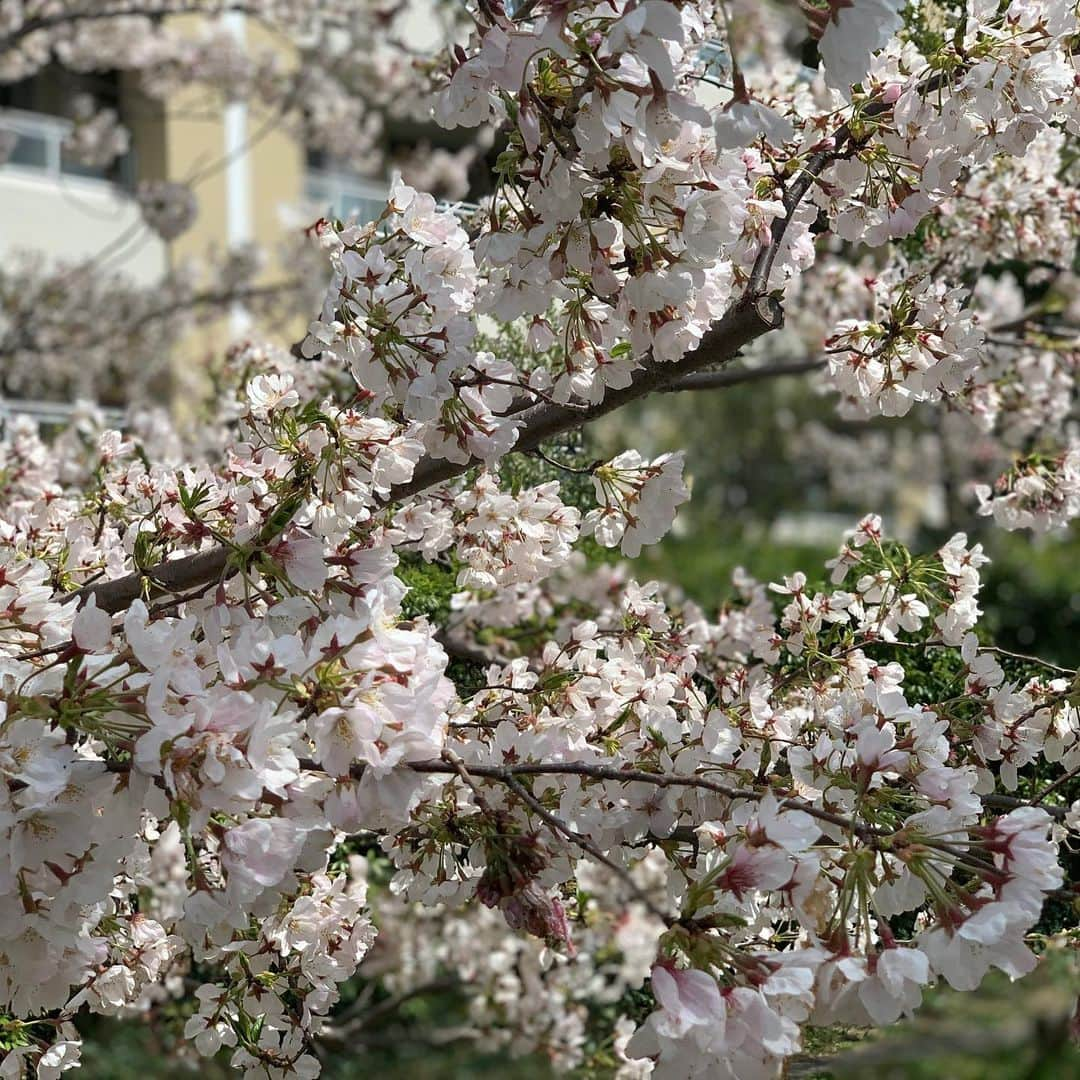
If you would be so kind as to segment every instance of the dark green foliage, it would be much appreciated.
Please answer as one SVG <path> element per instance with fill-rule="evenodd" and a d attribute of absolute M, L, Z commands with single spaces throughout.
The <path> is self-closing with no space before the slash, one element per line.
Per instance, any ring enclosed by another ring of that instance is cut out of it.
<path fill-rule="evenodd" d="M 449 615 L 451 597 L 456 591 L 457 565 L 440 561 L 427 563 L 420 555 L 413 553 L 404 553 L 395 573 L 409 588 L 402 605 L 403 617 L 411 619 L 426 616 L 433 624 L 442 625 Z"/>
<path fill-rule="evenodd" d="M 998 971 L 990 972 L 977 993 L 957 992 L 943 984 L 925 993 L 923 1005 L 916 1015 L 880 1032 L 842 1026 L 804 1030 L 805 1050 L 788 1068 L 791 1080 L 934 1080 L 1063 1080 L 1080 1075 L 1080 1049 L 1069 1035 L 1069 1017 L 1075 1005 L 1077 972 L 1075 956 L 1066 948 L 1048 953 L 1039 969 L 1017 984 Z"/>
<path fill-rule="evenodd" d="M 823 562 L 836 551 L 811 545 L 779 545 L 768 543 L 758 530 L 748 529 L 751 535 L 744 544 L 707 536 L 670 537 L 656 547 L 645 549 L 634 567 L 638 580 L 654 578 L 679 584 L 691 598 L 711 611 L 733 595 L 732 574 L 740 565 L 762 582 L 779 581 L 794 570 L 801 569 L 807 573 L 809 589 L 816 590 L 824 585 Z"/>
<path fill-rule="evenodd" d="M 1080 560 L 1075 542 L 1059 542 L 1051 538 L 1035 544 L 1027 535 L 1011 534 L 996 537 L 992 550 L 993 561 L 983 569 L 984 587 L 982 602 L 985 612 L 982 624 L 995 643 L 1011 649 L 1035 654 L 1044 659 L 1071 667 L 1077 664 L 1077 643 L 1080 639 Z"/>
<path fill-rule="evenodd" d="M 913 705 L 928 705 L 950 699 L 963 690 L 963 664 L 957 649 L 933 649 L 911 650 L 883 643 L 867 650 L 868 655 L 881 663 L 898 662 L 904 667 L 904 690 L 907 701 Z"/>

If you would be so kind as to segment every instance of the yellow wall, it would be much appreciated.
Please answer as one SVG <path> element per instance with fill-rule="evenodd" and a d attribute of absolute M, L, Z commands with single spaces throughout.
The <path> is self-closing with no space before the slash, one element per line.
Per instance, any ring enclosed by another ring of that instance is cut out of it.
<path fill-rule="evenodd" d="M 227 182 L 225 151 L 224 102 L 204 88 L 193 87 L 180 90 L 166 103 L 159 146 L 148 154 L 147 175 L 186 181 L 194 177 L 193 191 L 199 203 L 195 224 L 171 244 L 173 266 L 190 259 L 202 262 L 209 256 L 219 258 L 228 251 Z M 280 250 L 286 229 L 282 211 L 302 203 L 306 152 L 274 112 L 253 101 L 248 105 L 246 128 L 252 240 L 267 258 L 256 284 L 272 284 L 288 274 L 288 267 L 282 264 Z M 227 314 L 200 330 L 178 348 L 176 371 L 178 377 L 177 394 L 182 400 L 201 359 L 221 354 L 235 337 Z M 296 53 L 278 36 L 270 34 L 254 18 L 244 20 L 244 45 L 249 55 L 272 49 L 287 66 L 296 64 Z M 205 21 L 199 16 L 177 16 L 172 22 L 194 36 L 201 34 Z M 295 328 L 296 337 L 302 335 L 304 322 Z M 155 146 L 152 133 L 148 145 Z"/>

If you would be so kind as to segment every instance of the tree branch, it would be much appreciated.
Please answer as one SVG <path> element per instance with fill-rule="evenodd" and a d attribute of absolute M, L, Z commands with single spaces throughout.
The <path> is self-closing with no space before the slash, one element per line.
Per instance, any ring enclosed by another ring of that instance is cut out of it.
<path fill-rule="evenodd" d="M 627 869 L 616 863 L 588 838 L 572 828 L 558 816 L 546 810 L 536 797 L 532 795 L 516 777 L 511 774 L 502 779 L 505 786 L 552 830 L 561 834 L 614 874 L 626 887 L 631 896 L 643 904 L 649 912 L 666 925 L 672 920 L 635 882 Z"/>
<path fill-rule="evenodd" d="M 753 368 L 741 368 L 719 371 L 701 371 L 683 377 L 664 389 L 664 392 L 673 392 L 716 389 L 766 380 L 772 378 L 799 374 L 819 370 L 826 365 L 827 360 L 823 358 L 812 358 L 797 361 Z"/>
<path fill-rule="evenodd" d="M 49 14 L 30 17 L 4 37 L 0 37 L 0 55 L 15 47 L 25 38 L 38 32 L 73 23 L 114 18 L 119 19 L 137 17 L 157 18 L 176 15 L 195 14 L 215 15 L 230 12 L 234 12 L 256 17 L 265 17 L 258 4 L 223 1 L 217 5 L 208 4 L 203 0 L 177 0 L 173 4 L 151 3 L 133 3 L 129 5 L 111 7 L 99 0 L 95 5 L 92 0 L 86 7 L 59 11 Z"/>
<path fill-rule="evenodd" d="M 980 796 L 982 804 L 990 809 L 1010 810 L 1033 805 L 1028 801 L 1012 796 L 990 793 Z M 1070 810 L 1066 806 L 1044 805 L 1039 807 L 1056 820 L 1064 820 Z"/>
<path fill-rule="evenodd" d="M 296 289 L 301 283 L 298 278 L 264 285 L 255 285 L 219 292 L 206 291 L 194 294 L 167 307 L 160 307 L 141 314 L 137 313 L 131 322 L 111 327 L 107 332 L 82 340 L 72 336 L 69 328 L 65 348 L 84 350 L 101 346 L 113 339 L 139 331 L 148 324 L 168 319 L 181 312 L 203 307 L 207 308 L 226 307 L 234 303 L 242 303 L 269 299 L 289 290 Z M 56 343 L 44 344 L 31 337 L 0 343 L 0 357 L 10 357 L 22 352 L 56 352 Z M 92 266 L 88 264 L 81 268 L 90 273 Z M 33 323 L 32 319 L 24 318 L 24 323 Z"/>
<path fill-rule="evenodd" d="M 735 787 L 695 774 L 688 775 L 630 770 L 584 762 L 526 763 L 497 766 L 468 764 L 470 775 L 496 780 L 508 785 L 518 775 L 574 775 L 619 782 L 640 782 L 662 787 L 692 787 L 710 791 L 730 799 L 761 800 L 767 792 Z M 817 819 L 863 836 L 892 836 L 890 830 L 856 822 L 851 818 L 818 808 L 805 800 L 795 797 L 787 797 L 777 800 L 782 808 L 802 811 Z M 431 760 L 408 763 L 413 771 L 424 773 L 446 773 L 455 771 L 442 761 Z"/>
<path fill-rule="evenodd" d="M 448 975 L 403 991 L 360 1011 L 355 1011 L 350 1007 L 331 1019 L 331 1026 L 320 1033 L 319 1040 L 341 1044 L 349 1037 L 362 1035 L 363 1030 L 397 1012 L 403 1005 L 416 998 L 460 988 L 462 984 L 458 977 Z"/>
<path fill-rule="evenodd" d="M 585 408 L 542 402 L 524 409 L 514 417 L 520 426 L 513 453 L 529 452 L 548 439 L 587 424 L 653 392 L 662 391 L 678 379 L 706 367 L 727 363 L 751 342 L 783 324 L 783 312 L 778 300 L 765 296 L 744 296 L 704 335 L 698 348 L 674 363 L 646 360 L 627 387 L 609 390 L 601 402 Z M 146 590 L 151 596 L 191 589 L 224 575 L 231 549 L 221 546 L 163 562 L 148 571 L 82 587 L 73 594 L 83 600 L 95 596 L 98 608 L 111 614 L 124 610 Z M 445 459 L 426 458 L 417 465 L 412 480 L 393 489 L 384 504 L 407 498 L 458 477 L 484 463 L 476 458 L 460 464 Z"/>
<path fill-rule="evenodd" d="M 817 820 L 837 827 L 873 846 L 880 840 L 887 840 L 904 831 L 873 824 L 821 808 L 798 796 L 783 796 L 767 786 L 764 790 L 732 786 L 699 774 L 665 773 L 578 761 L 548 762 L 526 762 L 496 765 L 463 761 L 454 751 L 446 749 L 442 758 L 405 762 L 400 766 L 418 774 L 455 776 L 464 781 L 473 791 L 479 806 L 484 807 L 484 799 L 476 784 L 477 778 L 501 783 L 540 817 L 547 825 L 573 842 L 621 877 L 626 877 L 627 871 L 613 862 L 588 839 L 544 808 L 518 778 L 529 776 L 578 776 L 600 781 L 649 784 L 661 788 L 691 788 L 708 791 L 731 800 L 760 801 L 770 794 L 776 796 L 779 808 L 800 811 Z M 1066 806 L 1042 805 L 1011 796 L 989 793 L 979 797 L 983 808 L 1007 811 L 1037 806 L 1057 821 L 1063 820 L 1070 811 Z M 932 838 L 921 838 L 918 843 L 952 854 L 968 864 L 986 869 L 992 866 L 961 846 Z M 132 769 L 132 763 L 110 761 L 105 763 L 111 772 L 126 773 Z M 364 777 L 368 766 L 358 763 L 350 767 L 349 778 L 358 781 Z M 304 771 L 324 771 L 315 760 L 304 758 L 298 762 Z M 679 827 L 667 838 L 691 843 L 695 840 Z M 655 912 L 651 900 L 638 896 Z M 640 895 L 638 885 L 630 880 L 633 889 Z M 1042 793 L 1040 799 L 1051 793 L 1049 789 Z"/>
<path fill-rule="evenodd" d="M 1036 806 L 1041 806 L 1050 795 L 1066 786 L 1073 780 L 1080 777 L 1080 765 L 1078 765 L 1060 776 L 1054 781 L 1044 788 L 1037 796 L 1032 799 L 1031 805 Z"/>
<path fill-rule="evenodd" d="M 811 187 L 829 165 L 848 156 L 869 136 L 855 137 L 850 123 L 845 123 L 828 139 L 819 144 L 822 148 L 810 155 L 782 194 L 786 214 L 772 223 L 771 230 L 771 242 L 762 248 L 758 254 L 750 274 L 747 288 L 748 294 L 759 295 L 767 291 L 773 265 L 787 231 L 801 202 Z M 893 105 L 877 100 L 868 104 L 858 116 L 861 121 L 872 119 L 892 110 Z M 945 84 L 948 76 L 939 72 L 920 85 L 919 90 L 928 95 Z"/>

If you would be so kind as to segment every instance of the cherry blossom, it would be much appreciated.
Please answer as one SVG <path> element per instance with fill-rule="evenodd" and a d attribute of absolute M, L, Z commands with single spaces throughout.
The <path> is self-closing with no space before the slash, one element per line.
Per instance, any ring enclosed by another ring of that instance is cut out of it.
<path fill-rule="evenodd" d="M 1061 528 L 1077 515 L 1077 453 L 1072 421 L 1075 348 L 1061 313 L 1029 312 L 1024 282 L 996 272 L 997 255 L 1068 281 L 1077 200 L 1065 166 L 1078 122 L 1074 10 L 1040 1 L 940 13 L 946 33 L 920 34 L 917 9 L 860 0 L 817 18 L 824 72 L 799 72 L 773 23 L 749 44 L 710 0 L 469 5 L 460 40 L 396 103 L 400 70 L 354 101 L 337 61 L 399 13 L 297 0 L 267 6 L 267 23 L 325 50 L 296 76 L 209 30 L 196 40 L 172 32 L 167 2 L 92 19 L 64 2 L 46 26 L 16 10 L 0 30 L 0 78 L 14 79 L 48 62 L 134 71 L 156 97 L 193 78 L 233 100 L 261 97 L 348 159 L 375 138 L 372 103 L 500 138 L 491 197 L 463 216 L 398 177 L 376 221 L 318 220 L 308 232 L 321 304 L 298 348 L 239 341 L 216 367 L 202 422 L 185 426 L 134 400 L 119 432 L 90 404 L 51 441 L 27 421 L 5 423 L 0 449 L 0 1010 L 16 1039 L 2 1074 L 54 1076 L 78 1063 L 75 1014 L 151 1015 L 151 1004 L 185 997 L 184 1053 L 227 1056 L 244 1076 L 315 1077 L 323 1044 L 346 1043 L 357 1016 L 339 988 L 354 977 L 403 996 L 450 978 L 467 1000 L 470 1028 L 496 1048 L 543 1051 L 561 1071 L 587 1064 L 597 1013 L 613 1018 L 619 1076 L 779 1076 L 808 1022 L 893 1023 L 939 980 L 973 990 L 993 967 L 1016 979 L 1032 970 L 1043 902 L 1068 887 L 1058 853 L 1077 831 L 1063 788 L 1080 763 L 1075 671 L 997 650 L 979 619 L 983 546 L 962 532 L 923 553 L 894 539 L 881 515 L 865 514 L 824 567 L 794 568 L 770 586 L 740 570 L 723 611 L 708 611 L 629 566 L 586 561 L 598 544 L 631 559 L 664 537 L 689 494 L 682 451 L 651 456 L 632 448 L 593 462 L 583 427 L 643 397 L 737 376 L 736 357 L 794 337 L 845 419 L 934 415 L 959 424 L 979 513 L 1006 527 Z M 36 315 L 52 278 L 43 272 L 11 295 L 12 356 L 50 353 L 72 315 Z M 146 190 L 144 211 L 163 235 L 175 234 L 191 214 L 184 191 Z M 242 255 L 222 273 L 220 303 L 253 286 L 256 258 Z M 82 122 L 85 150 L 120 145 L 101 114 Z M 70 363 L 18 376 L 67 391 L 77 379 Z M 706 46 L 717 41 L 732 81 L 715 88 Z M 196 295 L 178 277 L 167 285 L 168 309 Z M 139 301 L 132 323 L 142 331 L 159 316 Z M 932 694 L 916 676 L 944 657 Z M 645 985 L 654 1007 L 623 1016 Z"/>

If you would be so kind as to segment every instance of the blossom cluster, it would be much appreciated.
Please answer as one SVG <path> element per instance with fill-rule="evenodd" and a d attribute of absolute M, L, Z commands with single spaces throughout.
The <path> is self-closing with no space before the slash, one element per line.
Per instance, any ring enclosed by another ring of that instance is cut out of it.
<path fill-rule="evenodd" d="M 1047 896 L 1068 888 L 1058 854 L 1079 823 L 1060 792 L 1080 764 L 1077 671 L 1005 655 L 979 637 L 981 545 L 960 532 L 925 556 L 889 539 L 878 516 L 863 516 L 822 573 L 795 572 L 770 585 L 739 572 L 733 601 L 711 613 L 622 567 L 585 567 L 581 536 L 632 557 L 664 535 L 688 494 L 681 453 L 565 465 L 548 441 L 630 401 L 726 362 L 779 324 L 780 297 L 836 296 L 810 314 L 849 412 L 895 415 L 946 399 L 983 423 L 1029 434 L 1039 415 L 1057 415 L 1055 437 L 1071 433 L 1058 396 L 1015 389 L 1061 381 L 1063 348 L 1022 339 L 1021 360 L 994 351 L 984 254 L 973 244 L 974 275 L 943 279 L 896 245 L 977 182 L 991 184 L 1076 125 L 1075 16 L 1061 3 L 986 4 L 933 40 L 890 17 L 886 34 L 866 34 L 865 15 L 896 6 L 862 1 L 819 31 L 826 72 L 789 92 L 736 62 L 737 43 L 711 0 L 587 0 L 527 5 L 517 20 L 496 0 L 483 0 L 470 39 L 452 53 L 433 112 L 443 125 L 506 125 L 493 197 L 466 222 L 400 180 L 375 223 L 318 222 L 312 230 L 332 268 L 320 315 L 296 351 L 243 342 L 229 352 L 197 431 L 136 409 L 118 431 L 90 410 L 50 443 L 28 422 L 9 423 L 0 442 L 0 996 L 6 1075 L 52 1077 L 78 1060 L 71 1020 L 81 1009 L 129 1016 L 194 991 L 183 1033 L 198 1054 L 220 1051 L 249 1077 L 314 1077 L 317 1043 L 350 1038 L 341 984 L 370 977 L 400 995 L 449 977 L 467 993 L 473 1030 L 515 1050 L 541 1049 L 562 1069 L 584 1063 L 591 1001 L 618 1011 L 612 1050 L 623 1076 L 777 1076 L 810 1022 L 888 1023 L 913 1010 L 938 979 L 971 990 L 992 967 L 1019 978 L 1037 963 L 1028 938 Z M 281 82 L 220 39 L 179 43 L 153 19 L 134 17 L 127 35 L 72 34 L 60 4 L 56 27 L 5 19 L 0 62 L 26 72 L 55 54 L 101 65 L 134 48 L 162 89 L 201 63 L 238 97 Z M 1058 525 L 1078 513 L 1076 452 L 1023 458 L 983 506 L 1006 525 Z M 305 70 L 311 122 L 342 132 L 355 118 Z M 708 100 L 706 43 L 724 40 L 732 96 Z M 283 26 L 330 29 L 316 0 L 270 5 Z M 165 232 L 186 216 L 183 192 L 145 193 Z M 835 269 L 845 243 L 880 247 L 881 268 Z M 425 605 L 407 582 L 441 573 L 444 593 Z M 512 459 L 532 453 L 553 473 L 516 471 Z M 650 1008 L 625 1004 L 648 980 Z"/>
<path fill-rule="evenodd" d="M 900 273 L 897 281 L 874 279 L 866 283 L 871 295 L 869 320 L 842 320 L 825 343 L 836 388 L 853 413 L 877 411 L 886 416 L 904 416 L 917 401 L 934 401 L 945 395 L 956 396 L 978 369 L 984 333 L 963 303 L 963 291 L 926 278 L 913 283 Z"/>
<path fill-rule="evenodd" d="M 533 969 L 550 1013 L 504 1014 L 515 978 L 438 953 L 459 977 L 475 978 L 477 1030 L 513 1030 L 518 1049 L 551 1045 L 566 1066 L 582 1060 L 582 996 L 601 983 L 612 1002 L 650 972 L 657 1011 L 622 1050 L 637 1070 L 711 1070 L 722 1056 L 739 1077 L 757 1060 L 772 1068 L 797 1047 L 802 1022 L 849 1016 L 883 1022 L 913 1008 L 935 977 L 974 986 L 992 964 L 1019 976 L 1035 961 L 1023 941 L 1045 894 L 1063 884 L 1046 811 L 1033 807 L 987 818 L 979 794 L 992 786 L 1015 790 L 1020 771 L 1039 758 L 1075 768 L 1080 739 L 1069 679 L 1010 681 L 974 636 L 982 552 L 960 536 L 922 560 L 884 539 L 880 520 L 864 519 L 831 564 L 831 584 L 814 589 L 797 573 L 771 591 L 742 578 L 740 601 L 716 619 L 610 570 L 585 590 L 569 564 L 577 518 L 550 483 L 507 496 L 483 473 L 472 492 L 379 503 L 410 477 L 423 447 L 387 422 L 303 398 L 337 379 L 336 368 L 247 351 L 244 432 L 217 468 L 146 469 L 128 436 L 101 433 L 85 490 L 58 485 L 46 447 L 25 430 L 8 456 L 2 605 L 7 686 L 0 750 L 6 788 L 5 1007 L 36 1032 L 34 1016 L 67 1017 L 81 1007 L 128 1014 L 181 989 L 190 963 L 205 973 L 187 1035 L 204 1054 L 227 1046 L 238 1069 L 314 1076 L 310 1040 L 333 1036 L 338 985 L 359 970 L 374 938 L 363 870 L 336 855 L 344 836 L 374 834 L 397 869 L 387 910 L 414 920 L 416 906 L 472 911 L 495 941 L 529 933 L 561 960 Z M 458 546 L 463 562 L 461 621 L 493 620 L 489 593 L 517 595 L 550 624 L 531 652 L 489 661 L 476 690 L 449 682 L 445 647 L 425 620 L 404 617 L 393 549 Z M 65 600 L 49 581 L 69 581 L 213 535 L 231 535 L 237 572 L 169 602 L 133 600 L 115 621 L 94 594 Z M 960 694 L 924 703 L 905 693 L 905 666 L 887 652 L 901 645 L 956 653 Z M 35 1035 L 42 1067 L 75 1051 Z M 915 931 L 905 938 L 887 920 L 914 911 Z M 421 522 L 447 514 L 441 542 Z M 285 504 L 296 520 L 266 537 Z M 107 499 L 104 527 L 85 512 Z M 629 900 L 636 922 L 612 918 Z"/>
<path fill-rule="evenodd" d="M 978 513 L 992 515 L 997 523 L 1006 529 L 1029 528 L 1041 533 L 1065 524 L 1080 514 L 1080 449 L 1074 446 L 1057 459 L 1043 460 L 1036 456 L 1019 461 L 996 481 L 994 488 L 979 486 L 974 490 L 979 502 Z"/>

